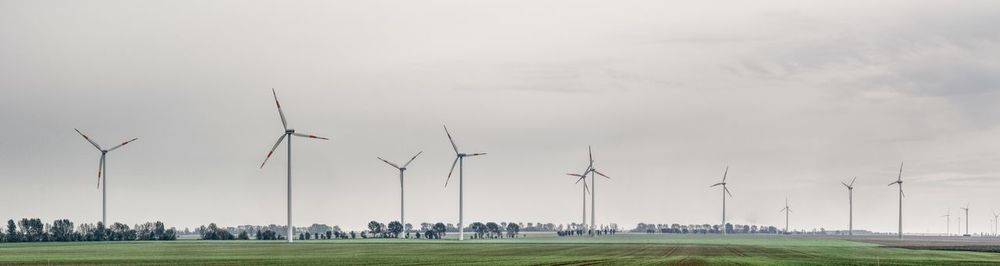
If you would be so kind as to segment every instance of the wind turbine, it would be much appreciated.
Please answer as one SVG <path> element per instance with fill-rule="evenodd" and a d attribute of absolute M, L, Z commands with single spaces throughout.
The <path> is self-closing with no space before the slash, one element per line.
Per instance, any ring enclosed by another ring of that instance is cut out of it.
<path fill-rule="evenodd" d="M 405 229 L 404 214 L 404 173 L 407 169 L 407 166 L 418 156 L 423 152 L 421 151 L 415 155 L 406 163 L 402 166 L 399 166 L 380 157 L 376 157 L 380 160 L 399 170 L 400 186 L 400 194 L 401 192 L 400 201 L 401 201 L 400 206 L 400 223 Z M 401 234 L 400 237 L 404 237 Z"/>
<path fill-rule="evenodd" d="M 965 214 L 966 222 L 966 231 L 965 235 L 969 235 L 968 231 L 969 229 L 969 221 L 968 217 L 969 209 L 969 205 L 967 202 L 967 206 L 963 208 L 959 208 L 963 210 L 964 210 Z"/>
<path fill-rule="evenodd" d="M 1000 233 L 1000 230 L 997 230 L 997 223 L 1000 223 L 1000 222 L 997 221 L 997 219 L 1000 219 L 1000 213 L 998 213 L 995 211 L 993 211 L 993 236 L 997 236 L 998 233 Z"/>
<path fill-rule="evenodd" d="M 945 217 L 946 219 L 946 236 L 950 236 L 950 217 L 951 217 L 950 213 L 950 209 L 949 207 L 948 212 L 946 215 L 942 215 L 941 217 Z"/>
<path fill-rule="evenodd" d="M 721 185 L 723 187 L 722 200 L 723 205 L 722 212 L 722 230 L 724 236 L 726 233 L 725 224 L 726 226 L 726 197 L 727 193 L 730 197 L 733 197 L 727 187 L 726 179 L 727 177 L 729 167 L 727 166 L 723 177 L 722 182 L 709 186 L 714 187 Z"/>
<path fill-rule="evenodd" d="M 849 236 L 853 236 L 853 185 L 856 180 L 855 176 L 850 183 L 851 184 L 849 184 L 842 182 L 843 185 L 848 189 L 849 193 Z"/>
<path fill-rule="evenodd" d="M 787 234 L 788 234 L 789 222 L 789 215 L 791 211 L 789 207 L 787 197 L 786 199 L 786 203 L 784 208 L 779 211 L 779 213 L 781 212 L 785 212 L 786 219 L 785 232 Z"/>
<path fill-rule="evenodd" d="M 272 93 L 274 97 L 282 124 L 285 131 L 279 138 L 267 155 L 265 159 L 260 166 L 262 169 L 266 163 L 276 149 L 287 136 L 287 159 L 288 157 L 287 171 L 287 242 L 292 244 L 293 240 L 292 211 L 292 183 L 291 174 L 292 166 L 291 137 L 294 136 L 315 139 L 328 140 L 328 138 L 313 135 L 298 133 L 293 129 L 289 128 L 285 117 L 276 96 L 276 93 L 272 87 Z"/>
<path fill-rule="evenodd" d="M 903 163 L 901 162 L 899 173 L 897 180 L 897 181 L 891 183 L 887 186 L 898 185 L 899 187 L 899 222 L 898 233 L 899 233 L 898 237 L 901 239 L 903 234 L 902 229 L 902 200 L 905 195 L 903 192 L 902 187 L 903 182 L 901 179 L 901 174 L 903 166 Z"/>
<path fill-rule="evenodd" d="M 131 139 L 109 149 L 104 149 L 99 145 L 77 129 L 73 129 L 79 134 L 89 142 L 96 148 L 101 152 L 101 155 L 99 163 L 98 180 L 97 184 L 98 188 L 102 188 L 102 223 L 106 226 L 108 226 L 106 219 L 106 193 L 107 189 L 106 164 L 106 154 L 125 145 L 138 139 L 139 138 L 135 138 Z M 104 184 L 103 189 L 101 186 L 102 176 Z"/>
<path fill-rule="evenodd" d="M 583 173 L 584 174 L 579 174 L 567 173 L 567 175 L 573 176 L 578 178 L 576 182 L 577 184 L 583 181 L 583 202 L 582 200 L 583 205 L 582 219 L 581 226 L 585 228 L 586 226 L 586 196 L 589 192 L 587 183 L 586 178 L 587 173 L 589 173 L 592 166 L 592 162 Z"/>
<path fill-rule="evenodd" d="M 458 164 L 460 172 L 459 175 L 459 221 L 458 225 L 459 231 L 459 241 L 464 240 L 463 207 L 463 166 L 465 157 L 471 157 L 483 155 L 486 155 L 486 153 L 463 153 L 458 151 L 457 147 L 446 126 L 444 126 L 446 133 L 453 148 L 456 153 L 456 158 L 452 166 L 445 184 L 446 188 L 456 164 Z"/>
<path fill-rule="evenodd" d="M 584 173 L 584 176 L 589 172 L 591 176 L 591 183 L 590 187 L 591 197 L 591 216 L 590 233 L 593 237 L 597 237 L 596 229 L 596 183 L 595 174 L 603 177 L 610 180 L 610 177 L 598 171 L 594 166 L 594 160 L 592 154 L 592 150 L 590 146 L 588 146 L 589 164 L 588 171 Z"/>

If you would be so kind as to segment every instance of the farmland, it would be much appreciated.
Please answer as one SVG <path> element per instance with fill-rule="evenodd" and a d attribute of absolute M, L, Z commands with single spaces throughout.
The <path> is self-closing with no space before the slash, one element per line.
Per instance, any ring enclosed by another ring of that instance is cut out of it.
<path fill-rule="evenodd" d="M 195 240 L 122 242 L 20 243 L 0 244 L 0 264 L 213 264 L 222 265 L 273 264 L 322 265 L 337 264 L 497 264 L 518 265 L 541 264 L 683 264 L 687 265 L 710 264 L 824 265 L 875 264 L 913 265 L 926 264 L 1000 264 L 1000 253 L 932 250 L 894 246 L 917 246 L 926 240 L 896 241 L 871 237 L 854 240 L 818 237 L 754 236 L 708 236 L 638 235 L 628 234 L 601 237 L 597 239 L 582 237 L 557 237 L 544 234 L 533 234 L 526 238 L 459 241 L 451 239 L 435 240 L 387 239 L 321 240 L 301 241 L 291 244 L 278 241 L 207 241 Z M 992 245 L 988 242 L 969 243 L 927 240 L 934 247 L 953 245 L 959 249 L 965 246 L 975 246 L 985 250 Z"/>

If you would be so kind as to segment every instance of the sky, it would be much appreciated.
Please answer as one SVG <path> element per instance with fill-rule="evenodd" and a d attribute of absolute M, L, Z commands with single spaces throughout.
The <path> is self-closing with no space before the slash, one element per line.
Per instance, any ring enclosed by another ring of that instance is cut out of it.
<path fill-rule="evenodd" d="M 441 125 L 447 125 L 461 151 L 489 153 L 464 161 L 465 221 L 580 222 L 582 187 L 564 173 L 583 171 L 591 145 L 597 169 L 613 178 L 596 180 L 597 223 L 633 228 L 638 222 L 696 224 L 721 221 L 721 191 L 713 187 L 729 165 L 728 221 L 741 224 L 784 225 L 784 199 L 789 200 L 791 229 L 847 229 L 848 191 L 839 183 L 857 177 L 854 193 L 854 228 L 895 233 L 899 192 L 892 186 L 904 161 L 903 230 L 912 233 L 944 233 L 949 210 L 954 234 L 960 207 L 969 206 L 970 232 L 988 232 L 994 209 L 999 211 L 1000 91 L 1000 1 L 354 1 L 0 1 L 0 190 L 0 219 L 32 217 L 90 222 L 100 221 L 101 201 L 96 175 L 100 154 L 72 129 L 78 128 L 106 147 L 134 137 L 140 139 L 107 155 L 108 219 L 132 224 L 158 220 L 183 229 L 213 222 L 224 225 L 285 223 L 286 150 L 283 144 L 263 169 L 259 165 L 283 130 L 270 91 L 275 88 L 291 128 L 331 138 L 327 141 L 293 139 L 293 206 L 295 226 L 323 223 L 359 230 L 371 220 L 388 221 L 399 219 L 399 173 L 375 157 L 401 163 L 421 150 L 406 175 L 406 222 L 458 222 L 458 182 L 444 185 L 454 154 Z"/>

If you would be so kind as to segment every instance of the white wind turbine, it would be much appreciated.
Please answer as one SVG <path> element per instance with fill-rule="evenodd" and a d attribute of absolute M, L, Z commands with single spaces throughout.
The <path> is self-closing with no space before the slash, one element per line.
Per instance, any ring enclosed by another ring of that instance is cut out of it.
<path fill-rule="evenodd" d="M 849 236 L 853 236 L 853 185 L 856 180 L 855 176 L 850 183 L 851 184 L 849 184 L 842 182 L 843 185 L 848 189 L 849 193 Z"/>
<path fill-rule="evenodd" d="M 407 162 L 403 166 L 399 166 L 396 164 L 388 161 L 380 157 L 376 157 L 380 160 L 399 170 L 400 186 L 400 223 L 405 229 L 404 212 L 404 173 L 407 169 L 407 166 L 418 156 L 423 152 L 421 151 L 415 155 Z M 399 237 L 403 237 L 402 233 Z"/>
<path fill-rule="evenodd" d="M 995 211 L 993 212 L 994 218 L 994 236 L 997 236 L 1000 231 L 998 231 L 998 227 L 997 224 L 1000 223 L 999 221 L 998 223 L 998 219 L 1000 219 L 1000 213 L 998 213 Z"/>
<path fill-rule="evenodd" d="M 950 208 L 949 208 L 947 213 L 948 214 L 940 216 L 946 218 L 946 236 L 950 236 L 950 219 L 951 215 L 950 212 Z"/>
<path fill-rule="evenodd" d="M 595 174 L 603 177 L 610 180 L 610 177 L 598 171 L 594 166 L 594 160 L 592 154 L 592 149 L 588 146 L 589 163 L 588 170 L 582 175 L 585 176 L 589 173 L 591 177 L 590 191 L 591 195 L 591 224 L 589 225 L 590 233 L 593 237 L 597 237 L 596 218 L 596 178 Z"/>
<path fill-rule="evenodd" d="M 788 234 L 789 232 L 789 216 L 790 212 L 792 212 L 788 204 L 788 200 L 786 197 L 786 203 L 784 208 L 779 211 L 779 213 L 782 212 L 784 212 L 786 217 L 785 229 L 785 233 Z"/>
<path fill-rule="evenodd" d="M 903 166 L 903 163 L 901 163 L 899 173 L 897 180 L 897 181 L 891 183 L 887 186 L 898 185 L 899 187 L 899 212 L 898 237 L 901 239 L 903 235 L 902 226 L 902 200 L 905 196 L 903 192 L 902 187 L 903 182 L 901 179 L 901 174 Z"/>
<path fill-rule="evenodd" d="M 586 196 L 589 192 L 589 190 L 586 179 L 586 175 L 590 172 L 592 165 L 593 160 L 587 168 L 582 174 L 567 173 L 567 175 L 573 176 L 578 178 L 576 182 L 577 184 L 583 181 L 582 202 L 582 218 L 581 227 L 586 229 Z"/>
<path fill-rule="evenodd" d="M 997 231 L 997 219 L 1000 219 L 1000 213 L 998 213 L 995 211 L 993 211 L 993 236 L 997 236 L 998 233 L 1000 233 L 1000 231 Z"/>
<path fill-rule="evenodd" d="M 969 221 L 968 217 L 969 211 L 969 205 L 967 202 L 967 206 L 959 209 L 965 210 L 964 211 L 965 213 L 966 227 L 966 231 L 965 235 L 969 235 L 968 230 L 969 232 Z M 961 233 L 960 231 L 959 233 Z"/>
<path fill-rule="evenodd" d="M 726 197 L 727 193 L 730 197 L 733 197 L 729 190 L 728 191 L 726 180 L 728 172 L 728 166 L 727 166 L 723 177 L 722 182 L 720 182 L 710 186 L 711 187 L 722 186 L 722 200 L 723 198 L 722 205 L 722 230 L 724 236 L 726 233 L 725 224 L 726 226 Z"/>
<path fill-rule="evenodd" d="M 267 155 L 265 159 L 259 167 L 263 168 L 267 161 L 282 141 L 287 139 L 287 159 L 288 157 L 287 171 L 287 234 L 286 238 L 288 243 L 293 242 L 293 238 L 292 211 L 292 183 L 291 174 L 292 166 L 291 137 L 293 136 L 317 139 L 328 140 L 328 138 L 321 137 L 313 135 L 298 133 L 293 129 L 289 128 L 285 117 L 276 96 L 276 93 L 272 87 L 272 93 L 274 97 L 282 124 L 285 131 L 279 138 Z"/>
<path fill-rule="evenodd" d="M 106 154 L 125 145 L 138 139 L 139 138 L 134 138 L 130 140 L 124 142 L 109 149 L 104 149 L 99 145 L 77 129 L 73 129 L 79 134 L 89 142 L 102 153 L 99 162 L 98 178 L 97 183 L 98 188 L 102 188 L 102 223 L 106 226 L 108 226 L 106 218 L 107 217 L 106 208 L 107 204 L 106 199 L 107 193 L 106 160 Z M 102 176 L 104 185 L 103 188 L 101 186 Z"/>
<path fill-rule="evenodd" d="M 458 164 L 460 172 L 459 175 L 459 221 L 458 225 L 459 233 L 459 241 L 464 240 L 463 205 L 463 173 L 464 157 L 471 157 L 483 155 L 486 155 L 486 153 L 461 153 L 458 149 L 446 126 L 444 126 L 446 133 L 453 148 L 456 153 L 456 158 L 452 166 L 445 184 L 446 188 L 456 164 Z"/>

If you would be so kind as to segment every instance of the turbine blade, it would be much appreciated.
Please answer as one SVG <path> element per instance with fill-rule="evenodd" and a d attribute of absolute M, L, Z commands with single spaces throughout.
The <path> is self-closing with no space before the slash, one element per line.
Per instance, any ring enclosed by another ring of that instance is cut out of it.
<path fill-rule="evenodd" d="M 287 134 L 282 134 L 276 142 L 272 148 L 268 153 L 265 159 L 262 163 L 260 167 L 260 168 L 264 168 L 263 167 L 276 149 L 284 139 L 286 135 Z"/>
<path fill-rule="evenodd" d="M 583 175 L 571 173 L 567 173 L 566 175 L 568 175 L 576 177 L 583 177 Z"/>
<path fill-rule="evenodd" d="M 449 170 L 448 178 L 446 179 L 446 183 L 445 186 L 446 188 L 448 184 L 452 175 L 454 169 L 457 164 L 460 157 L 456 157 L 456 158 L 454 161 L 450 171 Z"/>
<path fill-rule="evenodd" d="M 727 164 L 726 169 L 724 173 L 724 176 L 722 182 L 725 182 L 727 177 L 728 171 L 729 166 Z"/>
<path fill-rule="evenodd" d="M 108 150 L 109 152 L 119 148 L 125 145 L 138 139 L 139 138 L 134 138 L 130 140 L 129 140 L 111 148 L 111 149 Z"/>
<path fill-rule="evenodd" d="M 330 140 L 327 138 L 309 134 L 296 133 L 292 133 L 292 135 L 300 137 L 310 138 L 317 139 L 326 140 Z"/>
<path fill-rule="evenodd" d="M 103 151 L 103 150 L 97 143 L 92 140 L 86 135 L 77 129 L 74 128 L 74 130 L 89 142 L 96 148 Z"/>
<path fill-rule="evenodd" d="M 591 193 L 588 186 L 586 182 L 584 184 L 585 192 L 586 190 L 587 194 L 591 194 Z"/>
<path fill-rule="evenodd" d="M 855 182 L 857 177 L 855 176 L 852 180 L 850 184 L 850 186 L 854 186 L 853 185 Z"/>
<path fill-rule="evenodd" d="M 451 136 L 449 131 L 448 130 L 446 126 L 444 126 L 444 128 L 451 144 L 453 147 L 453 148 L 457 155 L 459 152 L 457 148 L 457 146 L 453 140 L 452 136 Z"/>
<path fill-rule="evenodd" d="M 588 146 L 588 150 L 589 160 L 590 162 L 588 168 L 592 168 L 594 160 L 592 154 L 592 147 L 590 146 Z"/>
<path fill-rule="evenodd" d="M 728 189 L 729 188 L 724 187 L 724 191 L 732 198 L 733 198 L 733 196 Z"/>
<path fill-rule="evenodd" d="M 279 102 L 276 96 L 276 93 L 274 89 L 272 87 L 272 92 L 275 100 L 278 111 L 283 125 L 283 128 L 287 130 L 288 129 L 287 122 L 282 110 Z"/>
<path fill-rule="evenodd" d="M 380 160 L 398 169 L 401 168 L 401 167 L 380 157 L 376 157 Z"/>
<path fill-rule="evenodd" d="M 841 182 L 842 184 L 843 185 L 848 188 L 850 189 L 851 187 L 847 184 L 843 182 Z"/>
<path fill-rule="evenodd" d="M 102 155 L 99 162 L 99 168 L 97 182 L 97 188 L 99 189 L 101 184 L 101 180 L 103 172 L 102 172 L 104 167 L 105 161 L 105 156 L 103 153 Z"/>
<path fill-rule="evenodd" d="M 900 193 L 903 198 L 907 197 L 905 195 L 905 191 L 904 193 L 901 189 L 900 192 Z"/>
<path fill-rule="evenodd" d="M 903 167 L 903 162 L 901 162 L 899 173 L 897 180 L 897 181 L 901 181 L 901 175 Z"/>
<path fill-rule="evenodd" d="M 710 186 L 710 187 L 714 187 L 717 186 L 724 184 L 722 183 L 717 183 L 715 184 Z"/>
<path fill-rule="evenodd" d="M 422 154 L 422 151 L 419 152 L 411 158 L 408 162 L 403 165 L 403 168 L 405 168 L 421 154 Z"/>
<path fill-rule="evenodd" d="M 577 184 L 581 181 L 584 181 L 582 182 L 586 183 L 586 176 L 580 176 L 580 178 L 574 183 Z"/>
<path fill-rule="evenodd" d="M 473 153 L 471 154 L 467 154 L 466 157 L 470 157 L 484 155 L 488 154 L 486 153 Z"/>
<path fill-rule="evenodd" d="M 593 170 L 591 170 L 595 173 L 608 179 L 612 179 L 611 178 L 604 174 L 600 172 L 595 169 Z"/>

